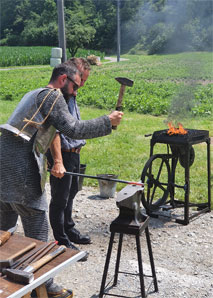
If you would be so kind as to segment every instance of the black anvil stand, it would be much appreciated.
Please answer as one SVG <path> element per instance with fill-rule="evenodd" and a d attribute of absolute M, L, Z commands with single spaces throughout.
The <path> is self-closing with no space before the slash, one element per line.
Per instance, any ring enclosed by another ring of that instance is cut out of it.
<path fill-rule="evenodd" d="M 113 244 L 115 233 L 119 233 L 119 241 L 117 253 L 117 257 L 115 267 L 115 271 L 113 283 L 113 287 L 117 285 L 118 277 L 119 273 L 134 275 L 138 275 L 140 280 L 141 296 L 142 298 L 147 297 L 147 293 L 153 281 L 154 285 L 154 291 L 157 292 L 158 291 L 158 287 L 153 256 L 152 251 L 149 232 L 148 225 L 149 221 L 149 217 L 142 214 L 140 209 L 141 193 L 143 189 L 139 186 L 133 185 L 129 186 L 129 185 L 119 192 L 118 197 L 116 201 L 121 213 L 119 215 L 110 225 L 110 230 L 111 234 L 104 269 L 101 286 L 99 297 L 102 298 L 104 295 L 120 297 L 128 297 L 108 293 L 105 286 L 110 260 Z M 136 241 L 139 272 L 138 274 L 127 272 L 118 271 L 119 269 L 121 254 L 123 238 L 123 234 L 135 235 Z M 142 255 L 140 241 L 140 235 L 145 231 L 150 263 L 152 275 L 145 275 L 143 272 Z M 151 277 L 152 280 L 146 292 L 145 289 L 144 277 Z"/>

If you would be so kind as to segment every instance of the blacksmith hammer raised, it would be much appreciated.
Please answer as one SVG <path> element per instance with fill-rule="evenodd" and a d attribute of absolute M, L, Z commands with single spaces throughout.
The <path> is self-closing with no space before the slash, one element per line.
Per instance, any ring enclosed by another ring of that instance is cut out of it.
<path fill-rule="evenodd" d="M 125 89 L 126 86 L 131 87 L 133 86 L 134 81 L 131 80 L 127 78 L 123 77 L 116 77 L 115 80 L 116 80 L 121 84 L 120 88 L 119 95 L 117 103 L 116 108 L 117 111 L 121 111 L 122 109 L 122 102 Z M 111 128 L 116 129 L 117 129 L 117 126 L 114 126 Z"/>
<path fill-rule="evenodd" d="M 16 230 L 17 229 L 17 225 L 11 228 L 7 231 L 3 231 L 1 235 L 0 236 L 0 246 L 2 245 L 9 240 L 10 236 L 13 235 L 13 234 Z"/>

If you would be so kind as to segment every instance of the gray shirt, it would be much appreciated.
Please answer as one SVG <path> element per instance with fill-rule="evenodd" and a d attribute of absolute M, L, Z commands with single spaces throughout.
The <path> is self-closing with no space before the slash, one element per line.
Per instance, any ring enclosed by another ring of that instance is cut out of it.
<path fill-rule="evenodd" d="M 80 148 L 86 144 L 85 140 L 79 140 L 73 139 L 61 133 L 60 135 L 61 139 L 61 148 L 64 149 L 69 150 L 73 148 Z M 76 98 L 77 97 L 73 96 L 69 99 L 68 105 L 68 109 L 72 116 L 76 119 L 80 120 L 80 112 L 77 103 Z"/>

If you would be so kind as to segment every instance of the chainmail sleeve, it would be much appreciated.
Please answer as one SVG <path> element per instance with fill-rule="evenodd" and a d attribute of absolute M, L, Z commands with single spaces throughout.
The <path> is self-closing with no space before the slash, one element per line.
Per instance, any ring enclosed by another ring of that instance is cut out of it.
<path fill-rule="evenodd" d="M 41 113 L 43 114 L 44 118 L 48 115 L 46 120 L 46 124 L 55 126 L 54 127 L 68 137 L 75 139 L 89 139 L 103 136 L 107 135 L 111 133 L 111 123 L 109 117 L 105 115 L 95 119 L 89 120 L 82 120 L 80 121 L 74 118 L 70 113 L 66 102 L 63 96 L 60 91 L 55 89 L 51 92 L 48 92 L 52 89 L 46 90 L 40 92 L 37 99 L 38 103 L 38 107 L 40 105 L 44 97 L 48 94 L 47 98 L 41 108 Z M 58 98 L 54 104 L 54 102 L 58 95 Z M 52 105 L 53 107 L 51 111 Z"/>

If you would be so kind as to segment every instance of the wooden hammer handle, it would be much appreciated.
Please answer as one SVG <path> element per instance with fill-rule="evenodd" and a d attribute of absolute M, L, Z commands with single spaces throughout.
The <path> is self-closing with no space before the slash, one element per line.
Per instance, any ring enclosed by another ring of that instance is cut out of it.
<path fill-rule="evenodd" d="M 22 255 L 26 252 L 32 249 L 37 245 L 35 244 L 37 243 L 33 242 L 21 250 L 14 254 L 9 257 L 9 259 L 13 260 Z"/>
<path fill-rule="evenodd" d="M 122 102 L 125 89 L 126 85 L 121 85 L 119 93 L 119 95 L 116 107 L 117 108 L 121 106 L 122 106 Z"/>
<path fill-rule="evenodd" d="M 125 89 L 126 85 L 121 85 L 119 93 L 118 101 L 117 102 L 116 109 L 117 111 L 121 111 L 122 109 L 122 102 Z M 112 129 L 116 130 L 117 128 L 117 126 L 112 126 Z"/>
<path fill-rule="evenodd" d="M 66 247 L 62 245 L 60 246 L 59 247 L 59 248 L 54 251 L 43 257 L 39 260 L 35 262 L 30 264 L 24 271 L 25 271 L 25 270 L 29 272 L 28 269 L 28 267 L 32 267 L 32 270 L 31 268 L 30 272 L 34 272 L 45 264 L 52 260 L 53 259 L 60 254 L 66 251 Z"/>
<path fill-rule="evenodd" d="M 6 231 L 1 234 L 3 235 L 0 235 L 0 247 L 2 245 L 10 238 L 11 234 L 10 232 Z"/>

